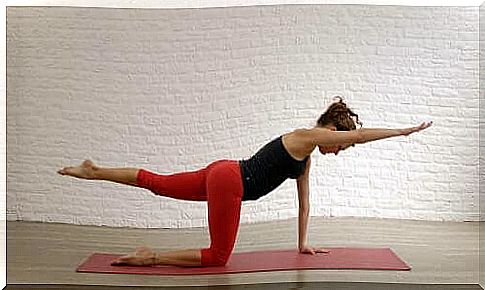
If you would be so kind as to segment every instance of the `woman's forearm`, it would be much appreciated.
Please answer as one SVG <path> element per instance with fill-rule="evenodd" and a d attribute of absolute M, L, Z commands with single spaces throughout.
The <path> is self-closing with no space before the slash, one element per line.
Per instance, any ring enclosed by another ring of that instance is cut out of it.
<path fill-rule="evenodd" d="M 402 129 L 390 129 L 368 128 L 363 128 L 357 130 L 361 136 L 360 140 L 361 141 L 357 143 L 364 143 L 377 140 L 403 135 L 403 133 L 404 133 Z"/>
<path fill-rule="evenodd" d="M 406 136 L 413 133 L 418 132 L 427 128 L 431 126 L 434 123 L 431 121 L 429 122 L 424 122 L 417 126 L 401 129 L 388 129 L 366 128 L 358 129 L 357 131 L 360 136 L 360 141 L 357 143 L 363 143 L 383 139 L 398 136 Z"/>
<path fill-rule="evenodd" d="M 298 247 L 300 248 L 305 245 L 306 245 L 307 239 L 307 233 L 309 214 L 309 210 L 301 209 L 299 210 L 298 229 Z"/>

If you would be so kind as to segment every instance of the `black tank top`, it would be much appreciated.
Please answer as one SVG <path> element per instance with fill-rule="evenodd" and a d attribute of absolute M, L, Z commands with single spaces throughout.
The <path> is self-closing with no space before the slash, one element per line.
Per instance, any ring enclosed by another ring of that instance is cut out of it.
<path fill-rule="evenodd" d="M 299 176 L 304 173 L 308 156 L 304 160 L 300 161 L 293 158 L 283 146 L 282 135 L 268 143 L 249 159 L 239 161 L 243 183 L 244 191 L 242 200 L 256 200 L 272 191 L 288 178 L 296 179 Z"/>

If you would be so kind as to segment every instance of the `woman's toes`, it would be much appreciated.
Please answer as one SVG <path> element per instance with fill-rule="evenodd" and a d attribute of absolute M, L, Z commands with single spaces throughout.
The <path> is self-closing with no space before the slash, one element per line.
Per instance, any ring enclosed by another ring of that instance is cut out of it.
<path fill-rule="evenodd" d="M 58 171 L 57 172 L 62 175 L 66 175 L 69 174 L 69 169 L 71 168 L 66 167 Z"/>
<path fill-rule="evenodd" d="M 111 262 L 111 266 L 120 266 L 124 264 L 122 262 L 118 260 L 115 260 Z"/>
<path fill-rule="evenodd" d="M 92 179 L 93 177 L 93 172 L 92 168 L 85 167 L 81 166 L 76 166 L 78 167 L 67 167 L 57 172 L 62 175 L 67 175 L 79 178 L 86 179 Z"/>
<path fill-rule="evenodd" d="M 130 265 L 129 262 L 129 260 L 127 256 L 123 256 L 125 257 L 121 257 L 111 262 L 112 267 L 113 266 L 117 266 Z"/>

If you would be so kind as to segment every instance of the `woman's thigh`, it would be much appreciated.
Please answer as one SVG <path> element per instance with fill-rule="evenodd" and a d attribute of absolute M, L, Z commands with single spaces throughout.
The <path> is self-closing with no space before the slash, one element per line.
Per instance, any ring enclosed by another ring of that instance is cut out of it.
<path fill-rule="evenodd" d="M 210 249 L 221 259 L 228 258 L 232 251 L 234 246 L 238 230 L 240 218 L 240 214 L 243 192 L 243 187 L 241 175 L 238 162 L 231 160 L 223 160 L 209 169 L 207 173 L 207 187 L 208 207 L 209 229 L 211 241 L 211 245 Z"/>

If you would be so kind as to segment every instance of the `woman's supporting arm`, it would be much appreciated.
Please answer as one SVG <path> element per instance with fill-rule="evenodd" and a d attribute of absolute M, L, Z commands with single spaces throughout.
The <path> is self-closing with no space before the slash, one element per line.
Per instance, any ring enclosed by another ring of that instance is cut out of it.
<path fill-rule="evenodd" d="M 326 253 L 331 252 L 323 248 L 317 248 L 307 245 L 307 238 L 309 215 L 310 206 L 309 197 L 309 173 L 311 162 L 310 156 L 309 157 L 305 171 L 297 180 L 298 195 L 299 203 L 298 233 L 298 247 L 300 253 L 311 254 L 313 255 L 317 253 Z"/>
<path fill-rule="evenodd" d="M 309 202 L 309 171 L 311 160 L 310 156 L 307 161 L 307 165 L 304 173 L 297 180 L 297 185 L 299 205 L 298 226 L 298 246 L 300 250 L 306 246 L 307 240 L 307 234 L 309 214 L 310 205 Z"/>

